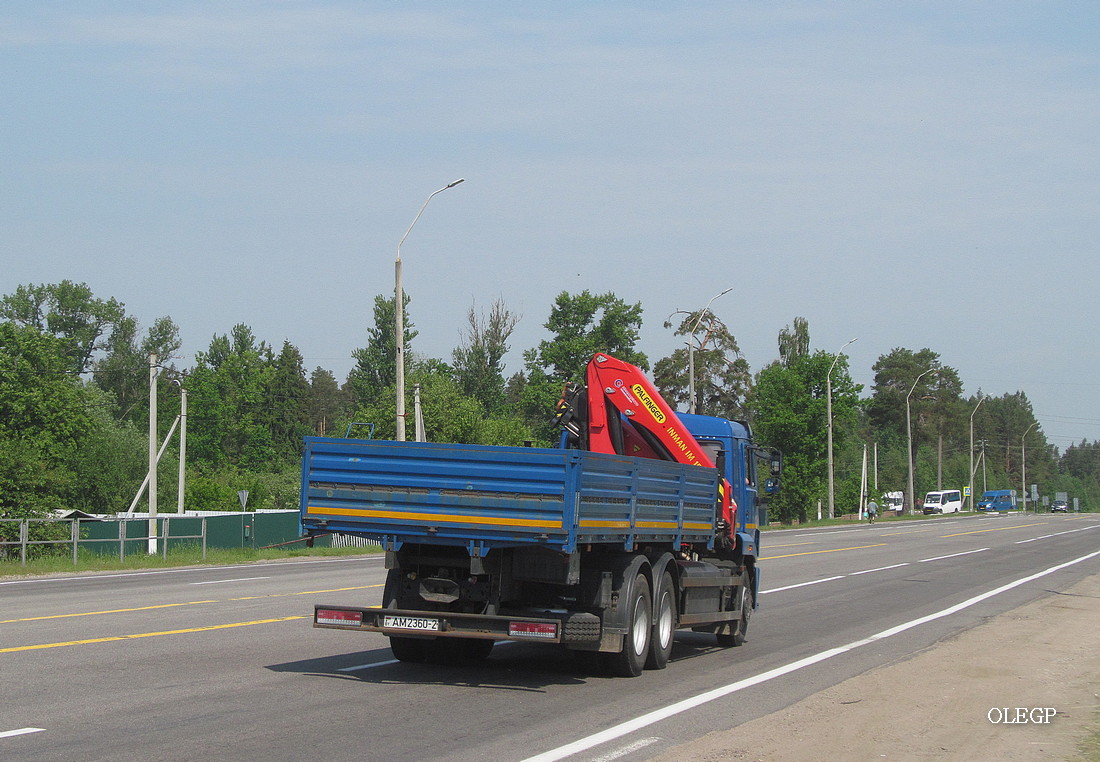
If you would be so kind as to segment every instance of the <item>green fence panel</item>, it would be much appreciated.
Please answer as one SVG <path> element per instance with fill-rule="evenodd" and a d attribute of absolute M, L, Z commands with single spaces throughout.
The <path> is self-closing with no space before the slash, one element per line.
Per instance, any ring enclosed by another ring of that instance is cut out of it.
<path fill-rule="evenodd" d="M 94 541 L 81 543 L 80 552 L 86 552 L 102 555 L 119 556 L 120 522 L 124 527 L 124 555 L 147 553 L 148 523 L 146 519 L 123 520 L 114 520 L 97 521 L 81 520 L 80 525 L 81 538 Z"/>
<path fill-rule="evenodd" d="M 245 531 L 245 519 L 252 514 L 240 514 L 212 516 L 207 518 L 208 547 L 217 548 L 234 548 L 251 547 L 251 539 L 246 542 Z"/>
<path fill-rule="evenodd" d="M 157 519 L 157 537 L 164 534 L 164 521 L 168 520 L 168 550 L 201 545 L 202 523 L 207 522 L 207 548 L 257 548 L 290 542 L 300 537 L 300 517 L 297 511 L 255 513 L 245 512 L 224 515 L 194 516 L 159 515 Z M 148 519 L 131 519 L 81 520 L 80 525 L 81 544 L 80 553 L 119 556 L 119 526 L 123 524 L 125 533 L 124 552 L 126 556 L 147 553 Z"/>
<path fill-rule="evenodd" d="M 253 536 L 255 540 L 255 547 L 262 547 L 276 545 L 292 541 L 300 538 L 300 515 L 298 511 L 289 511 L 287 512 L 270 513 L 266 512 L 254 514 Z"/>

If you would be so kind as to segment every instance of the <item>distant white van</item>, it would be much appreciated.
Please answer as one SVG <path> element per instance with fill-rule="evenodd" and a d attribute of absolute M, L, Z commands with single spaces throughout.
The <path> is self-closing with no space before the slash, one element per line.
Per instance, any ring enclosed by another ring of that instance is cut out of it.
<path fill-rule="evenodd" d="M 893 510 L 900 514 L 904 511 L 904 493 L 900 491 L 884 492 L 883 499 L 884 501 L 883 510 Z"/>
<path fill-rule="evenodd" d="M 933 514 L 954 513 L 962 510 L 962 494 L 960 490 L 948 490 L 944 491 L 938 491 L 928 492 L 925 497 L 923 507 L 923 513 L 926 515 Z"/>

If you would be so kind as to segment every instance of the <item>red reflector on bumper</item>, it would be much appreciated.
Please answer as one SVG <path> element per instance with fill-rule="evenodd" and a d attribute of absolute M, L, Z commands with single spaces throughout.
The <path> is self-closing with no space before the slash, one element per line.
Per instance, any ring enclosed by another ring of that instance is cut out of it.
<path fill-rule="evenodd" d="M 344 625 L 360 626 L 363 621 L 363 612 L 323 609 L 317 609 L 315 612 L 315 622 L 319 624 Z"/>
<path fill-rule="evenodd" d="M 553 623 L 515 622 L 509 622 L 509 634 L 511 637 L 528 638 L 537 638 L 554 639 L 557 634 L 557 625 Z"/>

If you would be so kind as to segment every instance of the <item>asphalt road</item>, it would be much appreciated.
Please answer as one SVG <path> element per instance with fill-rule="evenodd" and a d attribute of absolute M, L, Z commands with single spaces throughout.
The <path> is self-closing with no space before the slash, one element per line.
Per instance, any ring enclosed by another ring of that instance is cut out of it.
<path fill-rule="evenodd" d="M 761 608 L 754 614 L 745 646 L 723 651 L 710 636 L 679 632 L 669 667 L 632 679 L 591 676 L 555 647 L 500 643 L 488 661 L 475 667 L 448 668 L 393 663 L 384 636 L 311 629 L 313 603 L 377 604 L 384 574 L 380 558 L 311 559 L 242 566 L 0 581 L 0 758 L 19 760 L 298 760 L 302 759 L 415 760 L 643 760 L 669 747 L 774 711 L 873 667 L 908 657 L 963 629 L 1043 595 L 1055 594 L 1100 569 L 1100 515 L 944 516 L 921 522 L 888 522 L 847 528 L 769 532 L 763 540 Z M 1029 643 L 989 642 L 1009 659 L 1027 658 Z M 915 697 L 897 696 L 897 712 Z"/>

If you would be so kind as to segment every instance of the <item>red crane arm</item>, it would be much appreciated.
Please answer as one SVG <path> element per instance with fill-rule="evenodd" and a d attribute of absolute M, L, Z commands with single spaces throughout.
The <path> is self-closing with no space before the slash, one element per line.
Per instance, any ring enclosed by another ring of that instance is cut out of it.
<path fill-rule="evenodd" d="M 655 458 L 714 468 L 715 464 L 686 428 L 639 368 L 605 354 L 596 354 L 587 367 L 588 450 Z M 609 416 L 608 405 L 616 411 Z"/>

